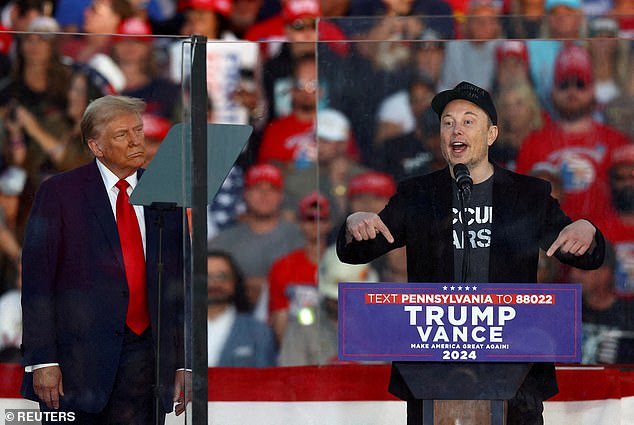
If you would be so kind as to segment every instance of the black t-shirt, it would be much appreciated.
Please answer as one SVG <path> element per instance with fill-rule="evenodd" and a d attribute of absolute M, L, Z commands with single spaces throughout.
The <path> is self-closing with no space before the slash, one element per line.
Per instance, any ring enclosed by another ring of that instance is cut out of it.
<path fill-rule="evenodd" d="M 465 239 L 469 242 L 469 267 L 466 282 L 485 283 L 489 281 L 489 259 L 491 242 L 493 210 L 492 202 L 493 176 L 479 184 L 473 185 L 470 198 L 465 205 L 469 237 Z M 454 270 L 456 282 L 462 282 L 462 269 L 465 250 L 461 207 L 457 187 L 453 184 L 453 202 L 452 206 L 453 224 L 452 241 L 454 249 Z"/>

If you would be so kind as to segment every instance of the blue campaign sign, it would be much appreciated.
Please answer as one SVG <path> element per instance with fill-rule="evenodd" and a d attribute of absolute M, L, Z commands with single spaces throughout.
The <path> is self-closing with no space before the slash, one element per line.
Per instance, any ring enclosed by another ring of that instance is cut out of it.
<path fill-rule="evenodd" d="M 370 361 L 402 361 L 517 362 L 581 362 L 581 284 L 469 284 L 447 283 L 372 283 L 343 282 L 339 284 L 339 360 Z"/>

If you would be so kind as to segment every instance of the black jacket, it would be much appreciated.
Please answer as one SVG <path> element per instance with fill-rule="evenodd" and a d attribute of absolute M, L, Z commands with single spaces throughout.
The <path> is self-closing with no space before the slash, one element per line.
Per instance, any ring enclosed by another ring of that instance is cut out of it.
<path fill-rule="evenodd" d="M 452 238 L 452 180 L 448 167 L 427 175 L 409 179 L 399 184 L 397 192 L 379 214 L 396 241 L 390 245 L 381 234 L 375 240 L 345 243 L 345 224 L 340 230 L 337 245 L 337 251 L 341 261 L 355 264 L 366 263 L 394 248 L 406 246 L 408 278 L 409 282 L 456 282 L 458 277 L 454 275 L 454 260 Z M 540 179 L 515 173 L 495 166 L 493 181 L 493 214 L 489 272 L 489 283 L 535 283 L 537 279 L 537 266 L 540 248 L 547 250 L 563 228 L 572 222 L 561 210 L 557 201 L 550 196 L 550 184 Z M 558 392 L 553 363 L 536 363 L 528 374 L 543 400 Z M 561 262 L 583 269 L 596 269 L 603 263 L 605 241 L 598 228 L 595 237 L 596 247 L 593 251 L 582 256 L 555 254 Z M 405 398 L 403 392 L 399 390 L 394 368 L 399 366 L 394 363 L 390 391 L 401 398 Z"/>

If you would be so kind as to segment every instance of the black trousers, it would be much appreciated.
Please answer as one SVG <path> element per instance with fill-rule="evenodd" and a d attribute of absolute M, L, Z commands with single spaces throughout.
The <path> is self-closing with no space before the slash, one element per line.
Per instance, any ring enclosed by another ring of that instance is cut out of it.
<path fill-rule="evenodd" d="M 145 425 L 164 424 L 165 414 L 161 411 L 157 423 L 155 412 L 154 391 L 155 369 L 155 355 L 151 333 L 149 329 L 139 336 L 126 328 L 118 369 L 113 390 L 106 407 L 100 413 L 92 413 L 73 411 L 75 419 L 73 423 L 84 425 Z M 54 411 L 41 402 L 39 408 L 43 411 Z M 43 421 L 42 425 L 56 425 L 60 422 L 51 422 Z"/>

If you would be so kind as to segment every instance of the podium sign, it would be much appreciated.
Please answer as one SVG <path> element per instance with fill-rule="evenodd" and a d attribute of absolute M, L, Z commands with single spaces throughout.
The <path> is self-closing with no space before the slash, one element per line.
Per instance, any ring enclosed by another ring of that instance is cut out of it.
<path fill-rule="evenodd" d="M 368 361 L 482 362 L 581 362 L 581 284 L 485 284 L 431 283 L 373 283 L 341 282 L 339 286 L 339 360 Z"/>

